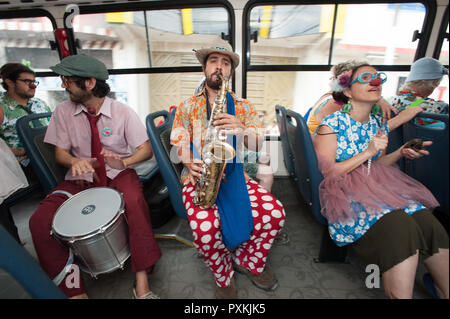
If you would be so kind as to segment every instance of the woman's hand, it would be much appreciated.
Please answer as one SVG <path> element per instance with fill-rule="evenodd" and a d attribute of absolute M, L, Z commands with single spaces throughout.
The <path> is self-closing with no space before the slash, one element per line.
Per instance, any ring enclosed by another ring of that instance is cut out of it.
<path fill-rule="evenodd" d="M 415 150 L 411 148 L 407 148 L 403 147 L 406 145 L 403 145 L 400 149 L 400 154 L 404 157 L 408 159 L 416 159 L 421 157 L 425 155 L 429 155 L 430 154 L 429 151 L 428 151 L 423 148 L 419 150 Z M 423 143 L 423 147 L 432 145 L 434 143 L 431 141 L 424 141 Z"/>
<path fill-rule="evenodd" d="M 372 140 L 368 147 L 366 151 L 371 155 L 371 157 L 375 156 L 380 151 L 382 151 L 386 149 L 388 145 L 388 137 L 384 135 L 378 134 L 372 139 Z"/>

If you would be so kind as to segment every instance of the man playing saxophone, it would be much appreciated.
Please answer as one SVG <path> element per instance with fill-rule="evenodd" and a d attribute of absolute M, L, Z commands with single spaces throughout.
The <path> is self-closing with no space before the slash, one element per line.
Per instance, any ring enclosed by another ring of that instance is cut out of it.
<path fill-rule="evenodd" d="M 202 254 L 205 264 L 210 268 L 216 283 L 216 298 L 237 298 L 237 291 L 233 276 L 235 271 L 245 274 L 258 287 L 267 291 L 271 291 L 277 288 L 277 279 L 266 263 L 267 256 L 275 238 L 284 226 L 285 214 L 282 204 L 271 194 L 244 173 L 239 155 L 240 144 L 251 150 L 257 151 L 261 148 L 264 138 L 255 109 L 247 100 L 237 97 L 233 91 L 224 92 L 223 87 L 232 76 L 235 69 L 239 63 L 239 55 L 235 54 L 228 42 L 218 39 L 208 47 L 196 50 L 196 56 L 202 66 L 206 81 L 204 89 L 180 104 L 176 112 L 171 133 L 171 144 L 175 146 L 178 157 L 185 167 L 182 174 L 183 198 L 190 226 L 193 232 L 196 249 Z M 214 127 L 221 135 L 226 134 L 226 142 L 236 150 L 236 156 L 227 162 L 223 175 L 220 179 L 220 186 L 215 204 L 208 208 L 198 203 L 195 199 L 199 190 L 197 181 L 206 175 L 203 152 L 205 145 L 205 137 L 211 117 Z M 223 112 L 212 112 L 215 105 L 223 103 Z M 224 99 L 216 96 L 225 93 Z"/>

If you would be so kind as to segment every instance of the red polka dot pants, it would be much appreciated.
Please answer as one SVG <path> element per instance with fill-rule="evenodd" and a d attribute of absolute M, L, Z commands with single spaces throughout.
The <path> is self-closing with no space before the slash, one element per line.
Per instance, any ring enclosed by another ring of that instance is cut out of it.
<path fill-rule="evenodd" d="M 285 213 L 282 204 L 271 194 L 254 181 L 250 179 L 247 183 L 247 187 L 251 203 L 254 229 L 251 235 L 250 239 L 240 245 L 233 251 L 229 251 L 223 242 L 219 215 L 216 204 L 209 209 L 205 209 L 201 206 L 195 206 L 192 201 L 195 194 L 195 186 L 190 183 L 186 184 L 183 189 L 183 199 L 191 229 L 193 230 L 194 242 L 196 249 L 202 254 L 205 263 L 211 270 L 218 286 L 223 287 L 228 286 L 234 273 L 232 265 L 233 260 L 236 264 L 243 266 L 256 274 L 261 274 L 264 270 L 267 256 L 275 238 L 283 227 L 285 220 Z"/>

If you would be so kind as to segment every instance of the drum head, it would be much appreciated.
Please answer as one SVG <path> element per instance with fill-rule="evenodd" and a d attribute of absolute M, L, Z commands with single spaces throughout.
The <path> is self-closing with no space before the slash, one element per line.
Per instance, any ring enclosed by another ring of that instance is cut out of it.
<path fill-rule="evenodd" d="M 64 202 L 59 208 L 55 215 L 52 226 L 54 231 L 61 236 L 70 237 L 80 237 L 95 232 L 109 223 L 119 212 L 122 208 L 122 197 L 119 192 L 111 188 L 102 187 L 98 187 L 85 190 L 73 196 Z"/>

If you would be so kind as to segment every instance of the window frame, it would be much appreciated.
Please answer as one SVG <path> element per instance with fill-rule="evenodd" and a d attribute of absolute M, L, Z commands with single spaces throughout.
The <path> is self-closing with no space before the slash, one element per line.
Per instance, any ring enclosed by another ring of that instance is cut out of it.
<path fill-rule="evenodd" d="M 228 30 L 230 39 L 229 40 L 232 47 L 235 48 L 235 21 L 236 21 L 233 8 L 229 2 L 225 0 L 202 1 L 190 2 L 179 0 L 167 2 L 169 1 L 134 2 L 110 4 L 79 6 L 80 11 L 80 15 L 87 14 L 121 12 L 144 11 L 149 11 L 190 8 L 199 8 L 222 7 L 229 13 L 229 21 Z M 176 73 L 202 72 L 202 66 L 175 66 L 173 67 L 155 67 L 133 68 L 108 69 L 109 75 L 140 74 L 153 74 Z M 64 22 L 66 21 L 66 17 L 71 13 L 65 13 L 64 18 Z M 75 36 L 71 37 L 76 41 Z M 74 29 L 68 29 L 72 32 Z"/>
<path fill-rule="evenodd" d="M 439 59 L 443 43 L 445 38 L 449 39 L 449 35 L 446 31 L 449 24 L 449 7 L 450 5 L 447 5 L 447 6 L 444 13 L 439 30 L 439 32 L 435 47 L 433 53 L 433 58 L 440 60 Z"/>
<path fill-rule="evenodd" d="M 242 69 L 242 94 L 245 99 L 247 96 L 247 84 L 248 72 L 292 71 L 330 71 L 333 65 L 330 64 L 330 57 L 332 56 L 333 48 L 334 31 L 335 27 L 337 9 L 334 13 L 333 32 L 330 41 L 330 49 L 329 53 L 328 64 L 311 64 L 281 65 L 252 65 L 249 63 L 250 55 L 250 13 L 253 8 L 257 6 L 268 5 L 318 5 L 325 4 L 329 5 L 358 4 L 378 4 L 419 2 L 423 4 L 426 9 L 424 21 L 418 42 L 419 41 L 414 59 L 417 60 L 425 55 L 436 14 L 437 6 L 434 0 L 423 0 L 419 1 L 407 0 L 389 0 L 381 1 L 373 0 L 369 2 L 360 0 L 332 1 L 315 1 L 309 0 L 305 1 L 297 0 L 280 0 L 276 1 L 272 0 L 249 0 L 244 8 L 242 20 L 242 46 L 243 50 Z M 379 71 L 410 71 L 410 65 L 386 65 L 374 65 Z"/>

